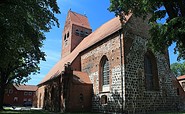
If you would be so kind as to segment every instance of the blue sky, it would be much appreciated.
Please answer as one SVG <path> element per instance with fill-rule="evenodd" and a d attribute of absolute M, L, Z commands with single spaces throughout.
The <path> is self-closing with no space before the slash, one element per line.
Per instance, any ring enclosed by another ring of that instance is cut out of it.
<path fill-rule="evenodd" d="M 110 5 L 109 0 L 77 0 L 79 1 L 73 0 L 57 0 L 58 4 L 58 5 L 60 8 L 61 14 L 56 15 L 56 16 L 59 20 L 60 26 L 60 28 L 54 27 L 47 33 L 45 33 L 46 37 L 46 40 L 44 41 L 44 45 L 42 49 L 46 54 L 46 61 L 42 61 L 40 65 L 40 73 L 35 75 L 31 75 L 31 80 L 29 80 L 27 84 L 32 85 L 37 85 L 57 62 L 58 61 L 60 60 L 61 54 L 62 34 L 63 29 L 67 14 L 68 10 L 71 9 L 71 10 L 81 14 L 85 14 L 88 18 L 90 24 L 93 31 L 95 30 L 103 24 L 114 17 L 115 16 L 114 13 L 109 12 L 107 9 L 109 6 Z M 177 62 L 176 61 L 177 56 L 173 54 L 173 51 L 174 45 L 169 48 L 170 60 L 171 63 Z"/>

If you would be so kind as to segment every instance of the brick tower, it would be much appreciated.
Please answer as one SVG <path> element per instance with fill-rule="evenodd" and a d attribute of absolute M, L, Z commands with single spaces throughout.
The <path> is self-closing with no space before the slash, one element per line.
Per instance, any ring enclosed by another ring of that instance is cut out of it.
<path fill-rule="evenodd" d="M 62 50 L 61 57 L 63 58 L 71 53 L 82 40 L 92 32 L 92 30 L 88 21 L 87 17 L 84 15 L 79 14 L 70 10 L 69 9 L 65 24 L 62 37 Z"/>

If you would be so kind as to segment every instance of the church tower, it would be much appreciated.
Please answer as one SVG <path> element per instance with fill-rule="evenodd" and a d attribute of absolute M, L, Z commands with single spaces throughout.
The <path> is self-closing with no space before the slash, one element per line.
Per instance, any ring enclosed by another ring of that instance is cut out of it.
<path fill-rule="evenodd" d="M 70 10 L 69 9 L 65 24 L 62 36 L 62 56 L 61 54 L 62 58 L 63 58 L 71 53 L 82 40 L 92 32 L 92 30 L 88 21 L 87 17 L 84 15 L 79 14 Z"/>

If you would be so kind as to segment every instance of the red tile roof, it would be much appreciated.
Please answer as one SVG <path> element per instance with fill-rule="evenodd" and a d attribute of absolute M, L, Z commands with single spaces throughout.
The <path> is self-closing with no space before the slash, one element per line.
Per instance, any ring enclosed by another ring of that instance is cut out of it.
<path fill-rule="evenodd" d="M 82 72 L 78 71 L 73 71 L 73 78 L 75 83 L 84 84 L 92 84 L 89 77 L 87 73 Z"/>
<path fill-rule="evenodd" d="M 33 85 L 18 85 L 18 86 L 14 84 L 14 86 L 17 90 L 24 91 L 35 91 L 39 88 L 37 86 Z"/>
<path fill-rule="evenodd" d="M 83 27 L 91 29 L 90 25 L 86 16 L 84 15 L 79 14 L 70 10 L 69 9 L 68 15 L 71 22 L 71 23 L 76 25 L 83 26 Z"/>
<path fill-rule="evenodd" d="M 180 84 L 178 80 L 175 76 L 176 75 L 172 75 L 172 83 L 175 88 L 178 88 L 179 94 L 180 97 L 179 98 L 184 101 L 182 102 L 185 102 L 185 92 Z M 185 74 L 184 76 L 180 76 L 180 80 L 181 78 L 184 79 L 185 79 Z"/>
<path fill-rule="evenodd" d="M 185 80 L 185 75 L 183 75 L 178 77 L 177 76 L 177 80 Z"/>
<path fill-rule="evenodd" d="M 101 26 L 92 33 L 82 40 L 78 46 L 67 56 L 63 58 L 57 63 L 54 66 L 49 72 L 43 79 L 40 83 L 41 84 L 56 76 L 58 76 L 64 69 L 64 65 L 68 62 L 72 63 L 74 59 L 78 56 L 79 53 L 95 44 L 96 43 L 104 39 L 108 36 L 112 34 L 121 29 L 121 24 L 119 18 L 120 17 L 116 17 L 111 20 L 107 22 Z M 127 21 L 123 22 L 125 23 L 129 20 L 132 15 L 133 14 L 129 14 L 126 18 Z"/>

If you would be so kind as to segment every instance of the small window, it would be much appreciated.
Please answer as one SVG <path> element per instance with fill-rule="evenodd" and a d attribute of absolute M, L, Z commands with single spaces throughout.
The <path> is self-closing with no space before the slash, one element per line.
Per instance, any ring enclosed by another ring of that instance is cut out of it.
<path fill-rule="evenodd" d="M 28 92 L 24 92 L 25 97 L 27 94 L 28 96 Z"/>
<path fill-rule="evenodd" d="M 32 94 L 32 92 L 29 92 L 30 97 Z"/>
<path fill-rule="evenodd" d="M 101 104 L 107 104 L 107 96 L 106 95 L 102 95 L 101 98 Z"/>
<path fill-rule="evenodd" d="M 13 90 L 11 89 L 9 89 L 9 94 L 12 94 L 13 92 Z"/>
<path fill-rule="evenodd" d="M 29 99 L 27 100 L 30 102 L 33 100 Z"/>
<path fill-rule="evenodd" d="M 80 34 L 81 37 L 85 36 L 84 35 L 83 31 L 81 31 Z"/>
<path fill-rule="evenodd" d="M 85 37 L 89 35 L 88 32 L 85 32 Z"/>
<path fill-rule="evenodd" d="M 18 101 L 18 97 L 14 97 L 14 102 L 17 102 Z"/>
<path fill-rule="evenodd" d="M 78 37 L 79 35 L 80 34 L 78 29 L 76 29 L 75 33 Z"/>

